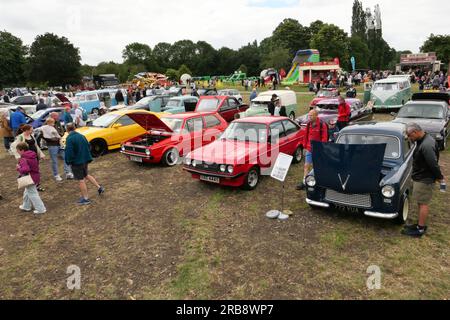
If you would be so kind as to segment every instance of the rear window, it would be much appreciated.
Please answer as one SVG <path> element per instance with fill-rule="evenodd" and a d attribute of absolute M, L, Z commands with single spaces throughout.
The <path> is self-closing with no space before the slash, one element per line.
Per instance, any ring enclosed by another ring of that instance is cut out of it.
<path fill-rule="evenodd" d="M 387 144 L 386 149 L 384 157 L 387 159 L 400 159 L 400 142 L 398 138 L 392 136 L 380 135 L 351 134 L 343 134 L 338 137 L 336 143 L 341 144 L 361 144 L 365 145 L 376 144 Z"/>
<path fill-rule="evenodd" d="M 218 107 L 220 102 L 219 99 L 202 99 L 199 103 L 197 107 L 196 111 L 200 112 L 205 111 L 216 111 Z"/>

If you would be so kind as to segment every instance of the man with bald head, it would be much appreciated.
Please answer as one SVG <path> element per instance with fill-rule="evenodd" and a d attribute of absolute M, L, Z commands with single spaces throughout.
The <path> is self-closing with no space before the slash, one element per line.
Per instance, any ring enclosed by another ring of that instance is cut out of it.
<path fill-rule="evenodd" d="M 309 121 L 306 127 L 305 140 L 304 147 L 306 150 L 303 181 L 297 186 L 297 190 L 304 190 L 306 187 L 305 181 L 306 177 L 311 171 L 313 169 L 312 148 L 312 141 L 328 142 L 328 127 L 326 123 L 321 121 L 318 115 L 317 110 L 311 110 L 308 114 Z"/>

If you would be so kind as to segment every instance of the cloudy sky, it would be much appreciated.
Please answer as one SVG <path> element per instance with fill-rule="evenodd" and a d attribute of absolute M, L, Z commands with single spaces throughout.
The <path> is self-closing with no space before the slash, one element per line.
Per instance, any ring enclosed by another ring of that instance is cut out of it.
<path fill-rule="evenodd" d="M 21 38 L 25 44 L 31 44 L 36 35 L 49 32 L 68 37 L 80 50 L 83 63 L 94 64 L 103 61 L 122 61 L 121 53 L 126 44 L 139 41 L 153 46 L 159 42 L 173 42 L 183 39 L 190 39 L 194 41 L 205 40 L 217 48 L 224 46 L 236 49 L 256 39 L 260 41 L 271 34 L 275 27 L 285 18 L 295 18 L 305 25 L 318 19 L 328 23 L 334 23 L 350 33 L 353 0 L 171 0 L 135 0 L 131 1 L 117 0 L 0 0 L 1 15 L 0 29 L 8 31 Z M 450 34 L 450 26 L 448 15 L 450 8 L 450 0 L 363 0 L 364 7 L 373 7 L 378 3 L 381 8 L 384 37 L 390 45 L 399 50 L 408 50 L 417 51 L 429 34 Z"/>

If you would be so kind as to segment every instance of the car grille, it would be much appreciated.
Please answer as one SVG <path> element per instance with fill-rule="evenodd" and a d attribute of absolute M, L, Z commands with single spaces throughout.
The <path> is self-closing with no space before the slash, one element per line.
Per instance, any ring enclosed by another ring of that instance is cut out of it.
<path fill-rule="evenodd" d="M 145 153 L 145 150 L 147 149 L 139 147 L 125 146 L 125 151 L 136 152 L 141 153 Z"/>
<path fill-rule="evenodd" d="M 348 194 L 340 193 L 330 189 L 327 189 L 325 195 L 325 199 L 330 202 L 337 204 L 357 207 L 364 208 L 370 208 L 372 207 L 370 195 L 366 194 Z"/>
<path fill-rule="evenodd" d="M 219 170 L 219 165 L 217 164 L 209 164 L 202 162 L 204 163 L 198 164 L 197 164 L 195 168 L 199 170 L 213 172 L 218 172 Z"/>

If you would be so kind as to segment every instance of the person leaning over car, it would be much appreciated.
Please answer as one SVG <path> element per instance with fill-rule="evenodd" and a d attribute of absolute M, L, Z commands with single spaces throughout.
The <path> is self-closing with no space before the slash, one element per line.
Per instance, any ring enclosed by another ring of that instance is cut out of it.
<path fill-rule="evenodd" d="M 340 92 L 338 92 L 338 99 L 339 103 L 338 110 L 338 115 L 337 126 L 339 130 L 341 130 L 345 128 L 348 124 L 350 119 L 351 111 L 350 107 L 346 102 L 340 95 Z"/>
<path fill-rule="evenodd" d="M 427 229 L 426 222 L 429 212 L 429 205 L 432 199 L 435 182 L 438 181 L 445 183 L 445 179 L 439 167 L 439 152 L 436 142 L 430 134 L 426 133 L 417 123 L 411 123 L 407 125 L 407 135 L 410 140 L 417 143 L 413 156 L 413 168 L 412 172 L 413 186 L 413 199 L 418 202 L 419 210 L 419 219 L 418 224 L 410 225 L 406 226 L 402 233 L 409 236 L 416 237 L 420 237 L 424 235 Z"/>
<path fill-rule="evenodd" d="M 18 131 L 21 125 L 23 125 L 27 123 L 26 118 L 24 114 L 24 109 L 21 107 L 17 107 L 16 111 L 11 114 L 10 119 L 10 126 L 13 131 L 14 138 L 15 137 L 19 134 Z"/>
<path fill-rule="evenodd" d="M 302 183 L 297 186 L 297 190 L 303 190 L 306 188 L 305 181 L 306 178 L 313 168 L 312 149 L 312 141 L 328 142 L 328 127 L 326 123 L 321 121 L 318 115 L 318 110 L 312 110 L 308 113 L 309 121 L 306 127 L 305 140 L 305 146 L 306 152 L 304 170 L 304 175 Z"/>

